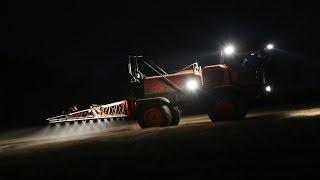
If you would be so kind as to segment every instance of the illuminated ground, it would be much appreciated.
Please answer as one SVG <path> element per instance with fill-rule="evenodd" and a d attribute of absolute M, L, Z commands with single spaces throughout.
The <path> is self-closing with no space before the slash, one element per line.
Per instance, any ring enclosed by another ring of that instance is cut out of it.
<path fill-rule="evenodd" d="M 81 124 L 63 127 L 39 127 L 8 132 L 0 134 L 0 162 L 1 176 L 12 179 L 17 178 L 47 177 L 94 178 L 107 179 L 113 177 L 138 176 L 151 177 L 168 176 L 193 177 L 197 178 L 205 176 L 232 178 L 242 176 L 255 176 L 269 178 L 276 176 L 294 177 L 299 176 L 317 176 L 320 169 L 320 157 L 318 157 L 320 150 L 320 106 L 308 106 L 280 108 L 268 108 L 255 110 L 249 113 L 246 120 L 240 121 L 211 123 L 207 116 L 203 115 L 185 117 L 178 127 L 158 128 L 141 130 L 136 123 L 127 124 L 123 122 L 105 123 L 82 125 Z"/>

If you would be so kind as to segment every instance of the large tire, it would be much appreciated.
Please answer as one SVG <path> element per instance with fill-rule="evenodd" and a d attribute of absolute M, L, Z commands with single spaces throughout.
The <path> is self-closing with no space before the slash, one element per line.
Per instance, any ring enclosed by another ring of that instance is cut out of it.
<path fill-rule="evenodd" d="M 179 124 L 181 115 L 180 112 L 179 108 L 176 106 L 172 108 L 171 111 L 172 117 L 171 126 L 174 126 Z"/>
<path fill-rule="evenodd" d="M 151 104 L 153 105 L 148 105 L 142 108 L 141 109 L 139 112 L 138 118 L 137 120 L 141 128 L 160 127 L 168 126 L 171 124 L 172 116 L 170 109 L 167 105 L 155 104 Z"/>
<path fill-rule="evenodd" d="M 243 119 L 246 113 L 246 108 L 243 108 L 242 104 L 239 98 L 233 93 L 222 93 L 218 95 L 211 101 L 213 102 L 208 103 L 208 115 L 210 119 L 214 122 L 218 121 L 237 120 L 239 120 L 239 117 Z"/>

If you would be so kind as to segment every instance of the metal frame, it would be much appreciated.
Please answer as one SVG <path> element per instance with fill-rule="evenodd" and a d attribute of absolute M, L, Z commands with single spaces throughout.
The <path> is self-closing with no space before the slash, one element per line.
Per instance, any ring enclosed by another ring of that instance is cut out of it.
<path fill-rule="evenodd" d="M 125 100 L 109 104 L 103 105 L 97 105 L 88 109 L 83 110 L 71 113 L 64 115 L 57 116 L 50 118 L 46 119 L 51 123 L 58 123 L 76 121 L 83 121 L 87 120 L 104 119 L 121 118 L 125 118 L 128 116 L 126 112 L 126 107 L 127 101 Z"/>
<path fill-rule="evenodd" d="M 145 78 L 146 76 L 142 74 L 139 70 L 139 66 L 138 61 L 140 61 L 149 67 L 149 68 L 160 76 L 161 76 L 161 80 L 165 83 L 170 87 L 174 89 L 180 94 L 185 95 L 185 92 L 165 76 L 169 74 L 166 72 L 150 60 L 145 59 L 143 56 L 129 56 L 128 69 L 129 75 L 131 78 L 132 79 L 130 83 L 133 84 L 137 82 L 139 82 L 143 79 L 143 75 Z"/>

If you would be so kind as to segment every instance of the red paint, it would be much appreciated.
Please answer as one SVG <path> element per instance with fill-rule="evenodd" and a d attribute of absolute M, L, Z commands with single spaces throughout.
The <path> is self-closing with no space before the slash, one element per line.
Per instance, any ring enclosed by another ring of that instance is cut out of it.
<path fill-rule="evenodd" d="M 156 96 L 159 94 L 168 94 L 172 93 L 172 94 L 176 93 L 176 90 L 167 85 L 163 80 L 163 76 L 152 76 L 145 79 L 144 80 L 144 93 L 145 97 L 149 97 Z M 177 86 L 183 89 L 186 83 L 189 79 L 198 79 L 200 85 L 202 85 L 202 79 L 201 72 L 197 71 L 189 70 L 185 70 L 187 71 L 179 72 L 174 74 L 166 75 L 164 76 Z"/>
<path fill-rule="evenodd" d="M 160 109 L 155 107 L 153 107 L 151 108 L 146 111 L 145 111 L 144 115 L 143 119 L 144 117 L 144 122 L 145 122 L 147 126 L 151 127 L 155 127 L 160 126 L 162 125 L 163 119 L 164 118 L 162 114 Z"/>

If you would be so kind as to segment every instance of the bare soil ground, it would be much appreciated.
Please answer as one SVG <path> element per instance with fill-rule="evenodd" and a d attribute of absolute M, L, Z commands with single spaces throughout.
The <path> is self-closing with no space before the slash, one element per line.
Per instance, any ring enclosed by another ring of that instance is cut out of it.
<path fill-rule="evenodd" d="M 236 179 L 251 177 L 262 179 L 270 179 L 276 177 L 283 177 L 293 179 L 300 177 L 320 177 L 320 130 L 320 106 L 298 106 L 296 107 L 258 109 L 249 113 L 245 121 L 217 122 L 212 124 L 206 115 L 192 116 L 184 118 L 179 126 L 163 128 L 140 129 L 137 124 L 128 124 L 120 126 L 119 124 L 111 124 L 112 128 L 107 128 L 104 124 L 92 127 L 39 127 L 4 133 L 0 137 L 0 179 L 29 179 L 34 178 L 49 179 L 87 179 L 142 178 L 151 179 L 174 178 L 201 179 L 205 178 Z"/>

